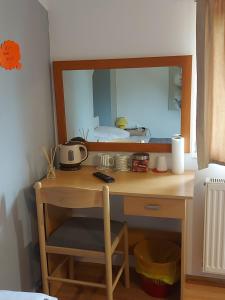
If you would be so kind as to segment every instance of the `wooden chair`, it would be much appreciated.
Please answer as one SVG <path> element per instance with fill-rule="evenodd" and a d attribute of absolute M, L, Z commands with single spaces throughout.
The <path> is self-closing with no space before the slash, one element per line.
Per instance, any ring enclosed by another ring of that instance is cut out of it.
<path fill-rule="evenodd" d="M 45 293 L 50 294 L 49 283 L 53 281 L 58 282 L 70 283 L 92 287 L 104 288 L 107 292 L 107 300 L 113 300 L 113 292 L 123 272 L 125 276 L 125 286 L 129 288 L 129 269 L 128 246 L 128 233 L 126 223 L 114 221 L 110 221 L 110 214 L 109 191 L 108 186 L 103 186 L 102 190 L 81 189 L 70 187 L 42 187 L 42 183 L 38 182 L 35 185 L 38 223 L 42 273 L 43 289 Z M 87 208 L 96 207 L 103 208 L 104 216 L 103 220 L 101 219 L 73 217 L 68 219 L 61 225 L 51 233 L 45 228 L 47 223 L 45 209 L 49 204 L 62 209 Z M 106 283 L 98 283 L 75 280 L 73 278 L 73 257 L 77 256 L 86 257 L 101 257 L 105 259 Z M 48 265 L 48 254 L 58 254 L 66 256 L 69 260 L 69 278 L 62 278 L 54 275 L 54 271 L 50 272 Z M 124 240 L 124 260 L 114 280 L 112 276 L 112 256 L 122 237 Z"/>

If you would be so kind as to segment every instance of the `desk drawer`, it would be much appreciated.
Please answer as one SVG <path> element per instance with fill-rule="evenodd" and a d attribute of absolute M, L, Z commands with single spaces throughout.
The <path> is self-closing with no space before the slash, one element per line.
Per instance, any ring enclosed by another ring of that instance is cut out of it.
<path fill-rule="evenodd" d="M 185 200 L 157 198 L 152 198 L 132 197 L 124 197 L 124 215 L 145 216 L 157 217 L 168 218 L 172 218 L 181 219 L 185 218 Z"/>

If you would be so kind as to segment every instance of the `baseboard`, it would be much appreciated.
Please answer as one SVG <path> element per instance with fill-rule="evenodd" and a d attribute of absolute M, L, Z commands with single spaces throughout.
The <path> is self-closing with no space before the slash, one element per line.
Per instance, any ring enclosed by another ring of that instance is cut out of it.
<path fill-rule="evenodd" d="M 186 276 L 186 282 L 192 284 L 205 285 L 209 286 L 220 287 L 224 288 L 225 286 L 225 280 L 223 279 L 207 277 L 203 276 L 187 275 Z"/>

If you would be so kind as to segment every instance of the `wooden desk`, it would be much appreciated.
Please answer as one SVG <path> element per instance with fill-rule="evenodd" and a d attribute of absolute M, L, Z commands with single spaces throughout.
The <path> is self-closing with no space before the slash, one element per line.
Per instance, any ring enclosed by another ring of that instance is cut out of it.
<path fill-rule="evenodd" d="M 124 214 L 129 215 L 156 217 L 173 218 L 181 220 L 182 228 L 181 234 L 182 238 L 181 248 L 181 300 L 183 300 L 183 294 L 185 275 L 186 253 L 186 208 L 187 200 L 193 199 L 194 183 L 194 172 L 189 171 L 184 173 L 183 175 L 174 175 L 170 173 L 164 173 L 162 174 L 150 172 L 146 173 L 118 172 L 109 171 L 108 174 L 115 178 L 115 182 L 108 185 L 110 186 L 110 195 L 119 195 L 124 196 Z M 56 171 L 56 179 L 50 180 L 44 179 L 42 182 L 43 186 L 74 186 L 84 188 L 96 188 L 101 186 L 105 183 L 94 177 L 92 173 L 97 170 L 93 167 L 84 167 L 79 171 L 72 172 L 60 171 Z"/>

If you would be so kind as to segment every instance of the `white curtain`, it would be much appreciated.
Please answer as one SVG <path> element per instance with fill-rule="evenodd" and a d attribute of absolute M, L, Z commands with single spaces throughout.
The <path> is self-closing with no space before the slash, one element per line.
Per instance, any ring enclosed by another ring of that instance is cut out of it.
<path fill-rule="evenodd" d="M 199 168 L 206 168 L 210 162 L 225 164 L 225 0 L 197 0 L 197 75 L 198 81 L 197 104 L 197 142 L 198 162 Z"/>

